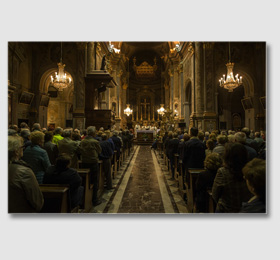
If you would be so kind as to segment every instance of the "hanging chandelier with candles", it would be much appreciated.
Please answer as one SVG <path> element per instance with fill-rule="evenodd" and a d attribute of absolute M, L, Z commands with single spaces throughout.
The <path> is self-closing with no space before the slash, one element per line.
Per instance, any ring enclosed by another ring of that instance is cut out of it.
<path fill-rule="evenodd" d="M 130 103 L 129 105 L 128 103 L 126 109 L 124 109 L 124 114 L 126 114 L 128 116 L 132 115 L 133 111 L 130 107 Z M 129 59 L 128 62 L 128 73 L 127 71 L 128 75 L 128 79 L 127 90 L 128 93 L 127 98 L 129 101 L 129 75 L 130 77 L 129 72 Z"/>
<path fill-rule="evenodd" d="M 233 71 L 234 63 L 231 62 L 230 49 L 230 42 L 229 44 L 229 62 L 226 64 L 227 68 L 227 75 L 224 74 L 222 78 L 218 81 L 220 82 L 220 87 L 222 87 L 228 90 L 229 92 L 233 92 L 234 89 L 241 85 L 242 85 L 242 76 L 239 77 L 239 76 L 237 73 L 235 77 L 233 75 Z"/>
<path fill-rule="evenodd" d="M 124 110 L 124 114 L 126 114 L 128 116 L 132 115 L 133 110 L 131 109 L 130 108 L 130 104 L 127 104 L 127 108 L 125 109 Z"/>
<path fill-rule="evenodd" d="M 166 110 L 164 108 L 164 104 L 160 104 L 161 106 L 157 111 L 159 115 L 163 116 L 165 114 Z"/>
<path fill-rule="evenodd" d="M 51 75 L 51 81 L 50 85 L 54 86 L 56 88 L 60 91 L 61 91 L 71 85 L 71 77 L 67 76 L 65 72 L 64 71 L 65 64 L 63 64 L 62 59 L 62 41 L 61 43 L 61 55 L 60 62 L 56 65 L 58 65 L 58 72 L 55 72 L 55 76 Z"/>

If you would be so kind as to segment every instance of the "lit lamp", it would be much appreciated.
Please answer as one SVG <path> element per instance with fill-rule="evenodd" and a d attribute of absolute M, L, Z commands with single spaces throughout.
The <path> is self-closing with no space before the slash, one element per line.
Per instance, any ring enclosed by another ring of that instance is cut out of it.
<path fill-rule="evenodd" d="M 127 104 L 127 108 L 124 110 L 124 114 L 126 114 L 128 116 L 132 115 L 133 110 L 131 109 L 130 108 L 130 104 Z"/>
<path fill-rule="evenodd" d="M 178 112 L 176 108 L 174 110 L 174 116 L 177 117 L 178 117 Z"/>
<path fill-rule="evenodd" d="M 159 115 L 163 116 L 166 111 L 164 108 L 164 104 L 161 104 L 161 106 L 157 111 Z"/>
<path fill-rule="evenodd" d="M 220 87 L 222 87 L 226 89 L 230 92 L 233 92 L 234 89 L 241 85 L 242 85 L 242 76 L 239 77 L 239 76 L 237 73 L 235 77 L 233 75 L 233 71 L 234 63 L 231 62 L 230 55 L 230 42 L 229 44 L 229 62 L 226 64 L 227 68 L 227 76 L 224 74 L 222 78 L 219 80 L 220 84 Z"/>
<path fill-rule="evenodd" d="M 56 64 L 58 65 L 58 72 L 59 73 L 55 72 L 55 76 L 54 78 L 51 74 L 51 82 L 50 84 L 56 88 L 60 91 L 61 91 L 71 85 L 71 79 L 69 76 L 68 78 L 66 74 L 64 71 L 65 64 L 63 64 L 62 59 L 62 42 L 61 44 L 61 56 L 60 63 Z"/>
<path fill-rule="evenodd" d="M 125 109 L 124 110 L 124 114 L 126 114 L 128 116 L 132 115 L 133 111 L 134 110 L 130 109 L 130 104 L 127 104 L 127 108 Z M 128 64 L 128 82 L 127 86 L 128 86 L 127 88 L 128 92 L 128 96 L 127 94 L 128 98 L 127 98 L 129 101 L 129 75 L 130 77 L 129 72 L 129 61 Z"/>

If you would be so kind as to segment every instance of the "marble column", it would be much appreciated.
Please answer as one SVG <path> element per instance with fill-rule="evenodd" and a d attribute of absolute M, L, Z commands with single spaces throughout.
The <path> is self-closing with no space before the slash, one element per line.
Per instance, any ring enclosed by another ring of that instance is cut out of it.
<path fill-rule="evenodd" d="M 203 76 L 202 57 L 203 59 L 202 50 L 202 43 L 200 42 L 196 42 L 195 45 L 195 54 L 194 52 L 195 58 L 195 98 L 196 104 L 195 109 L 196 115 L 197 117 L 201 117 L 203 113 L 203 88 Z"/>
<path fill-rule="evenodd" d="M 95 43 L 93 42 L 88 42 L 87 45 L 87 73 L 90 73 L 94 71 L 95 69 Z"/>
<path fill-rule="evenodd" d="M 85 118 L 84 114 L 85 108 L 85 80 L 84 80 L 86 73 L 86 69 L 85 62 L 87 57 L 85 56 L 87 55 L 86 51 L 87 43 L 86 43 L 80 42 L 82 43 L 77 43 L 77 55 L 78 61 L 76 75 L 76 82 L 74 82 L 74 94 L 75 98 L 74 105 L 75 105 L 73 113 L 73 126 L 76 127 L 84 128 L 85 124 Z"/>
<path fill-rule="evenodd" d="M 217 125 L 217 115 L 215 106 L 216 106 L 215 94 L 217 86 L 217 82 L 215 85 L 214 60 L 214 43 L 204 43 L 203 46 L 203 53 L 204 83 L 204 99 L 203 128 L 205 131 L 209 131 L 209 130 L 214 128 L 215 129 Z"/>
<path fill-rule="evenodd" d="M 120 69 L 117 73 L 117 86 L 116 90 L 117 104 L 117 112 L 116 110 L 117 114 L 116 112 L 118 118 L 121 118 L 121 105 L 120 98 L 121 92 L 120 94 L 121 87 L 120 89 L 121 83 L 121 77 L 123 73 L 122 69 L 121 71 Z"/>
<path fill-rule="evenodd" d="M 173 76 L 174 83 L 173 81 L 174 87 L 174 92 L 173 99 L 174 99 L 178 100 L 179 96 L 179 73 L 180 75 L 178 68 L 178 62 L 175 62 L 173 66 L 174 70 L 173 69 L 174 73 L 174 78 Z"/>
<path fill-rule="evenodd" d="M 181 105 L 180 108 L 179 113 L 179 117 L 181 121 L 185 121 L 185 117 L 186 117 L 184 109 L 184 99 L 185 101 L 184 95 L 185 97 L 184 88 L 184 79 L 183 68 L 183 64 L 181 63 L 178 67 L 178 75 L 180 80 L 179 81 L 180 85 L 179 90 L 180 95 L 179 96 L 179 101 Z"/>
<path fill-rule="evenodd" d="M 174 75 L 173 71 L 169 69 L 168 74 L 169 72 L 170 80 L 170 96 L 169 105 L 171 110 L 173 110 L 174 96 Z"/>

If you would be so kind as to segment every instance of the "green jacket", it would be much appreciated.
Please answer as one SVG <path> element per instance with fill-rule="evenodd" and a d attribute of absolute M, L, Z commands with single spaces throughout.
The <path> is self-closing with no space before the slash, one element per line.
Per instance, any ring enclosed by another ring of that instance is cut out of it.
<path fill-rule="evenodd" d="M 52 142 L 55 143 L 58 147 L 58 143 L 59 141 L 65 139 L 59 134 L 57 134 L 53 136 L 53 138 Z"/>
<path fill-rule="evenodd" d="M 99 161 L 98 156 L 101 152 L 102 150 L 100 145 L 98 141 L 91 136 L 88 136 L 82 140 L 80 145 L 81 147 L 81 151 L 82 162 L 85 163 L 95 163 Z"/>

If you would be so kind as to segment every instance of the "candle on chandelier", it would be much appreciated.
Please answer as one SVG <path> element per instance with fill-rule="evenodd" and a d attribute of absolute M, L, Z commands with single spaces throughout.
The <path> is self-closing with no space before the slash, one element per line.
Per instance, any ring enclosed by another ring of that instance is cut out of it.
<path fill-rule="evenodd" d="M 242 83 L 242 76 L 240 76 L 240 83 Z"/>

